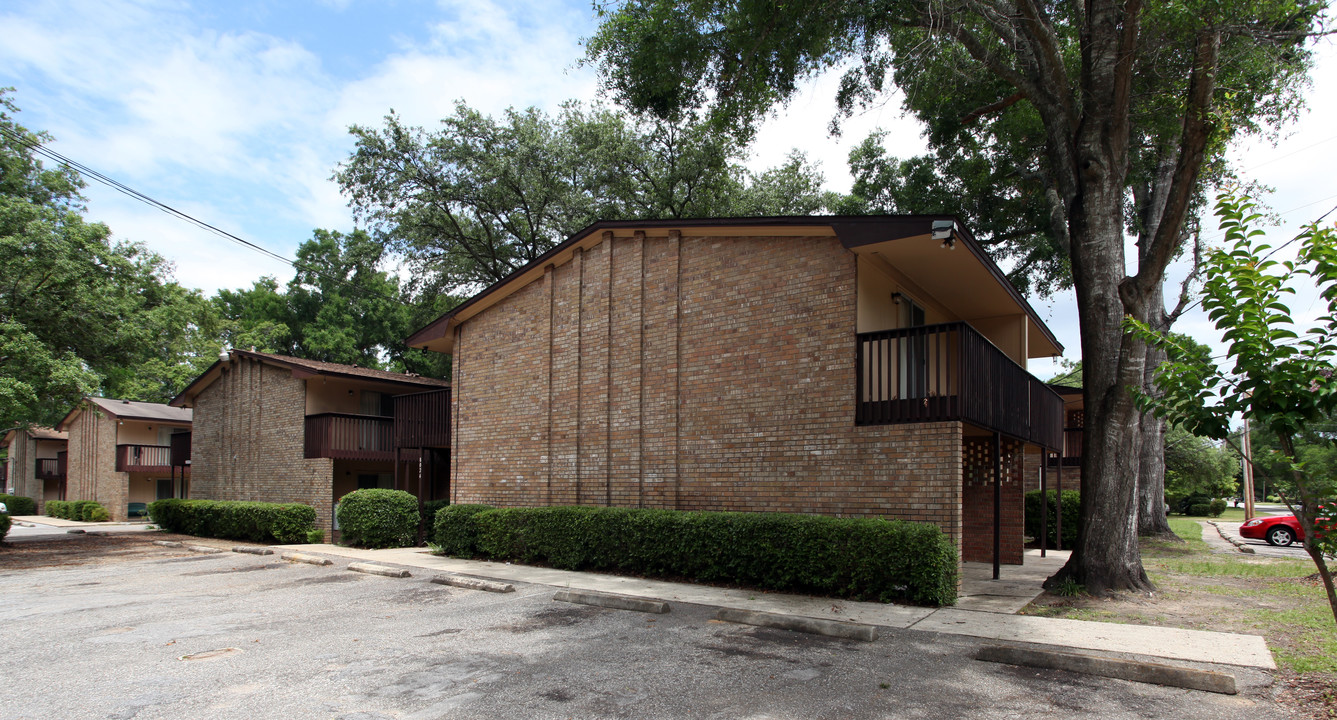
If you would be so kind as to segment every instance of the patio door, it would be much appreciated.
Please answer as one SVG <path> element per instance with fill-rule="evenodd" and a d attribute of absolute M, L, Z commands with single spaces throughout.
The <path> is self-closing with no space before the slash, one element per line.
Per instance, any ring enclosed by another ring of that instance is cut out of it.
<path fill-rule="evenodd" d="M 156 482 L 156 499 L 171 499 L 174 495 L 174 485 L 173 480 L 159 478 Z"/>

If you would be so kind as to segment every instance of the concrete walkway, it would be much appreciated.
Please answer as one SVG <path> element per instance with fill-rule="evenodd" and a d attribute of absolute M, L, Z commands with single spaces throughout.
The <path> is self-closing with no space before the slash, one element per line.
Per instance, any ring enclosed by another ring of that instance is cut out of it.
<path fill-rule="evenodd" d="M 1041 561 L 1037 551 L 1028 551 L 1025 566 L 1003 566 L 1002 579 L 993 582 L 989 565 L 970 563 L 964 569 L 960 602 L 956 607 L 936 609 L 746 590 L 435 556 L 424 548 L 369 550 L 325 544 L 276 546 L 285 549 L 504 581 L 619 594 L 641 598 L 774 613 L 1000 640 L 1042 644 L 1074 649 L 1119 653 L 1176 660 L 1272 669 L 1276 667 L 1264 640 L 1261 636 L 1014 615 L 1041 591 L 1040 582 L 1064 562 L 1067 554 L 1052 551 Z"/>
<path fill-rule="evenodd" d="M 114 521 L 102 522 L 84 522 L 46 516 L 11 516 L 12 521 L 62 528 L 102 528 L 128 526 L 141 526 L 151 524 L 147 519 L 129 522 L 118 522 Z"/>

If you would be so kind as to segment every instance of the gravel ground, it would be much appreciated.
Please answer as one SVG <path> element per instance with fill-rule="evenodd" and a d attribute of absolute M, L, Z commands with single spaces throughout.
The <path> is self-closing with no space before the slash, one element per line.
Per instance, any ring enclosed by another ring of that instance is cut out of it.
<path fill-rule="evenodd" d="M 355 720 L 455 717 L 800 718 L 988 718 L 1096 716 L 1106 718 L 1289 716 L 1273 701 L 1269 675 L 1235 669 L 1243 694 L 1227 696 L 973 661 L 979 640 L 885 629 L 877 642 L 863 643 L 719 623 L 710 609 L 679 604 L 663 616 L 555 603 L 549 586 L 520 586 L 514 594 L 498 595 L 429 584 L 426 577 L 392 579 L 347 572 L 345 561 L 322 567 L 287 563 L 272 556 L 183 554 L 137 539 L 144 554 L 136 559 L 130 541 L 117 546 L 117 561 L 16 569 L 9 548 L 0 548 L 0 669 L 0 718 L 333 718 Z"/>

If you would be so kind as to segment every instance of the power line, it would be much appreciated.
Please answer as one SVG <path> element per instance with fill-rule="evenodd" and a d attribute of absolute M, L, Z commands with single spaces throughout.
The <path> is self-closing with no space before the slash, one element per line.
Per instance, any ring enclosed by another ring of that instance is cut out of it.
<path fill-rule="evenodd" d="M 177 209 L 130 187 L 108 176 L 29 139 L 9 128 L 0 124 L 0 133 L 37 154 L 73 169 L 82 176 L 87 176 L 117 191 L 171 216 L 189 223 L 241 246 L 283 263 L 297 270 L 305 270 L 326 279 L 343 285 L 358 294 L 377 299 L 394 299 L 393 297 L 377 294 L 369 294 L 345 278 L 330 275 L 316 268 L 284 256 Z"/>

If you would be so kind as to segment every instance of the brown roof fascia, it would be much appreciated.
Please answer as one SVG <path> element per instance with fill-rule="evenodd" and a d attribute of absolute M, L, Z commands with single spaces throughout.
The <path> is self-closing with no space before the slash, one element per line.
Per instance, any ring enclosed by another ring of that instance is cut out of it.
<path fill-rule="evenodd" d="M 408 378 L 401 380 L 386 378 L 371 377 L 355 373 L 348 373 L 330 369 L 317 369 L 270 354 L 233 349 L 228 354 L 244 357 L 259 362 L 263 362 L 290 370 L 294 378 L 301 379 L 316 376 L 325 376 L 338 377 L 371 383 L 378 383 L 417 388 L 444 388 L 450 386 L 430 378 L 424 378 L 427 382 L 419 382 Z M 206 388 L 221 374 L 221 369 L 224 364 L 221 360 L 214 363 L 167 404 L 177 407 L 182 407 Z"/>
<path fill-rule="evenodd" d="M 506 277 L 481 291 L 408 337 L 405 344 L 412 347 L 444 337 L 450 328 L 450 322 L 459 314 L 507 285 L 520 276 L 546 263 L 576 243 L 597 232 L 614 228 L 635 229 L 662 228 L 775 226 L 831 228 L 846 248 L 929 234 L 934 221 L 949 220 L 955 223 L 955 229 L 963 242 L 1013 298 L 1050 342 L 1062 352 L 1063 346 L 1029 303 L 1006 278 L 1006 274 L 995 264 L 962 221 L 954 215 L 801 216 L 668 219 L 620 221 L 598 221 L 579 231 Z"/>

